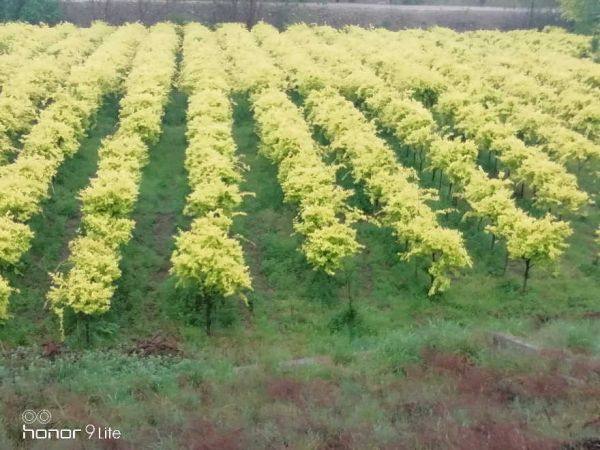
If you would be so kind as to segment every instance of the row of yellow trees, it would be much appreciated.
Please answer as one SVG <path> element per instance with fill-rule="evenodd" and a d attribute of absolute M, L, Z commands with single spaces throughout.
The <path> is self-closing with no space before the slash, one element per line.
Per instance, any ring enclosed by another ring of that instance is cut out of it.
<path fill-rule="evenodd" d="M 121 28 L 106 39 L 104 43 L 82 63 L 72 69 L 65 87 L 57 94 L 53 103 L 41 113 L 39 120 L 24 139 L 22 149 L 14 162 L 0 167 L 0 219 L 2 223 L 0 234 L 0 266 L 5 268 L 14 266 L 29 249 L 33 234 L 26 222 L 41 211 L 41 202 L 48 197 L 52 181 L 63 161 L 77 152 L 80 140 L 90 125 L 94 115 L 101 105 L 106 94 L 119 91 L 124 75 L 130 66 L 132 57 L 139 42 L 146 33 L 141 25 L 130 25 Z M 0 317 L 7 318 L 9 297 L 12 290 L 6 281 L 0 281 Z"/>
<path fill-rule="evenodd" d="M 80 194 L 82 206 L 82 221 L 79 235 L 70 244 L 70 255 L 67 263 L 68 271 L 53 274 L 53 285 L 48 296 L 54 311 L 61 317 L 66 307 L 86 317 L 106 312 L 109 308 L 115 289 L 115 282 L 122 276 L 119 266 L 122 246 L 130 240 L 134 222 L 131 218 L 139 193 L 142 170 L 148 159 L 148 146 L 156 143 L 161 133 L 164 108 L 168 100 L 176 67 L 176 54 L 179 48 L 179 37 L 174 26 L 169 24 L 160 24 L 153 27 L 144 35 L 132 64 L 132 68 L 124 84 L 124 95 L 120 101 L 119 128 L 115 134 L 104 140 L 99 151 L 99 160 L 97 174 Z"/>

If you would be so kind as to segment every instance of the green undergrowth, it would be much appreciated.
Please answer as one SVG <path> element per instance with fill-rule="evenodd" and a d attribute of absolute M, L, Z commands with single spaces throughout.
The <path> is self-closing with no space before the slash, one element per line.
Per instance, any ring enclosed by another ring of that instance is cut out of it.
<path fill-rule="evenodd" d="M 546 444 L 538 448 L 560 448 L 560 444 L 593 438 L 593 431 L 584 426 L 594 416 L 595 400 L 586 393 L 598 389 L 599 377 L 561 360 L 539 358 L 495 350 L 484 333 L 446 321 L 389 333 L 364 350 L 338 340 L 330 350 L 331 359 L 291 367 L 275 355 L 262 355 L 257 364 L 235 367 L 227 354 L 140 357 L 117 350 L 88 350 L 63 355 L 55 360 L 13 354 L 0 364 L 0 397 L 4 408 L 0 417 L 0 447 L 5 448 L 24 448 L 20 439 L 20 414 L 24 409 L 51 410 L 53 427 L 80 427 L 88 423 L 120 429 L 123 439 L 118 443 L 125 448 L 173 449 L 186 448 L 227 449 L 260 449 L 293 445 L 302 448 L 324 448 L 341 440 L 341 448 L 462 448 L 468 435 L 473 448 L 488 448 L 490 438 L 503 449 L 518 449 L 509 436 L 519 436 L 529 447 L 540 439 Z M 60 442 L 44 442 L 43 449 L 64 448 Z M 106 448 L 107 443 L 92 441 L 85 448 Z M 564 380 L 577 375 L 580 381 L 571 386 Z M 514 322 L 508 327 L 517 331 L 522 327 Z"/>

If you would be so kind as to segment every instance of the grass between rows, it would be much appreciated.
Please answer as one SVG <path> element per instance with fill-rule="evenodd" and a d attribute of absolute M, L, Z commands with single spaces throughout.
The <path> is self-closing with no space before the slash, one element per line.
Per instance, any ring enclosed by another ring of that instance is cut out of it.
<path fill-rule="evenodd" d="M 58 337 L 56 322 L 44 308 L 44 297 L 49 284 L 48 272 L 55 270 L 67 256 L 67 243 L 75 235 L 79 221 L 79 205 L 76 196 L 96 170 L 99 141 L 114 130 L 117 114 L 117 99 L 108 99 L 80 152 L 62 167 L 42 215 L 33 221 L 36 237 L 33 249 L 10 279 L 22 291 L 12 299 L 13 319 L 0 329 L 0 341 L 5 350 L 33 345 L 30 356 L 22 360 L 14 351 L 0 362 L 0 394 L 4 411 L 0 417 L 0 446 L 10 448 L 18 442 L 18 414 L 27 407 L 53 409 L 60 424 L 80 424 L 86 421 L 124 427 L 130 443 L 147 448 L 184 448 L 208 442 L 204 448 L 265 448 L 293 443 L 302 448 L 364 448 L 368 445 L 399 447 L 397 436 L 404 435 L 406 448 L 440 448 L 479 426 L 492 436 L 533 431 L 554 440 L 588 435 L 583 423 L 590 419 L 591 398 L 560 390 L 556 396 L 520 391 L 497 407 L 501 424 L 525 419 L 531 429 L 494 427 L 481 411 L 488 407 L 486 398 L 466 404 L 459 373 L 471 373 L 460 364 L 489 369 L 490 383 L 498 389 L 509 379 L 533 372 L 554 377 L 553 364 L 497 355 L 487 350 L 486 330 L 509 331 L 549 347 L 566 347 L 576 352 L 600 354 L 599 323 L 584 314 L 598 310 L 600 270 L 593 262 L 592 229 L 598 221 L 598 209 L 572 219 L 575 232 L 569 249 L 556 270 L 537 270 L 526 295 L 519 294 L 521 267 L 511 265 L 505 277 L 498 274 L 504 257 L 501 245 L 491 252 L 489 237 L 469 223 L 460 222 L 457 214 L 450 214 L 443 223 L 463 231 L 475 265 L 442 296 L 433 300 L 425 297 L 426 275 L 398 258 L 400 248 L 389 231 L 366 224 L 359 225 L 359 240 L 367 248 L 353 263 L 351 291 L 359 316 L 352 329 L 345 324 L 345 286 L 312 270 L 299 251 L 301 240 L 293 232 L 294 207 L 284 204 L 274 167 L 260 152 L 247 97 L 235 96 L 234 138 L 248 171 L 241 190 L 256 193 L 246 198 L 233 230 L 240 237 L 254 281 L 251 312 L 233 299 L 218 305 L 216 335 L 207 339 L 189 301 L 190 294 L 177 288 L 168 272 L 175 233 L 190 223 L 181 213 L 188 190 L 184 165 L 186 96 L 175 91 L 166 109 L 162 139 L 151 149 L 134 218 L 137 223 L 133 239 L 123 251 L 123 274 L 110 312 L 94 321 L 91 348 L 82 352 L 81 332 L 73 329 L 66 346 L 78 352 L 54 362 L 36 358 L 35 345 Z M 182 357 L 144 358 L 124 354 L 136 340 L 158 333 L 174 337 L 183 352 Z M 276 365 L 282 360 L 311 355 L 329 355 L 338 365 L 298 369 L 290 374 Z M 440 359 L 425 352 L 427 348 L 453 356 L 450 381 L 446 373 L 434 370 Z M 450 442 L 426 441 L 428 423 L 442 423 L 431 435 L 447 436 Z M 398 143 L 386 136 L 403 164 L 412 164 Z M 258 363 L 257 370 L 241 377 L 234 367 Z M 364 204 L 360 188 L 356 186 L 355 204 Z M 585 387 L 597 389 L 597 379 L 589 378 Z M 443 197 L 434 207 L 447 207 L 450 201 Z M 423 186 L 429 186 L 430 174 L 422 174 Z M 26 392 L 32 388 L 39 392 L 32 400 Z M 541 377 L 530 383 L 557 381 Z M 578 424 L 569 430 L 567 416 Z"/>
<path fill-rule="evenodd" d="M 94 346 L 110 347 L 161 331 L 178 337 L 193 351 L 210 351 L 226 342 L 245 341 L 242 346 L 224 344 L 230 352 L 248 355 L 279 352 L 299 355 L 326 351 L 345 331 L 342 323 L 346 293 L 344 284 L 312 270 L 299 250 L 301 239 L 293 233 L 294 206 L 284 203 L 274 166 L 257 151 L 259 146 L 248 101 L 244 96 L 236 96 L 234 135 L 242 160 L 248 167 L 241 190 L 256 193 L 247 197 L 242 208 L 243 215 L 235 218 L 234 232 L 241 241 L 255 282 L 251 296 L 252 314 L 234 300 L 227 300 L 218 308 L 218 337 L 207 340 L 202 334 L 200 323 L 189 303 L 190 294 L 178 289 L 168 272 L 175 234 L 189 223 L 182 213 L 188 189 L 184 165 L 186 96 L 175 91 L 166 108 L 163 136 L 151 150 L 149 163 L 144 170 L 139 200 L 134 215 L 136 226 L 132 240 L 123 250 L 122 275 L 111 311 L 94 322 Z M 350 339 L 376 339 L 400 328 L 409 328 L 434 320 L 449 320 L 465 325 L 507 328 L 528 333 L 553 320 L 577 320 L 584 314 L 598 309 L 600 269 L 594 265 L 593 224 L 599 220 L 597 209 L 590 209 L 587 215 L 570 218 L 575 230 L 569 249 L 556 268 L 536 270 L 528 293 L 519 294 L 521 268 L 516 261 L 504 276 L 500 275 L 505 251 L 500 244 L 490 251 L 490 237 L 470 221 L 460 221 L 461 211 L 440 217 L 444 225 L 459 229 L 464 235 L 475 266 L 456 281 L 444 295 L 433 300 L 425 297 L 426 275 L 417 262 L 403 263 L 398 257 L 401 248 L 389 231 L 366 223 L 358 225 L 359 239 L 366 248 L 350 267 L 352 282 L 349 288 L 359 310 L 360 322 Z M 57 337 L 56 324 L 44 308 L 44 296 L 49 285 L 48 273 L 59 267 L 68 254 L 67 245 L 79 227 L 79 203 L 76 196 L 95 171 L 99 141 L 115 128 L 117 100 L 108 98 L 89 137 L 83 142 L 81 151 L 61 168 L 43 212 L 32 224 L 36 234 L 33 248 L 11 279 L 21 292 L 12 299 L 13 318 L 0 331 L 0 337 L 5 346 L 26 345 Z M 385 136 L 403 165 L 412 165 L 412 159 L 391 136 Z M 351 201 L 362 208 L 367 204 L 360 186 L 346 185 L 356 192 Z M 451 202 L 443 193 L 434 208 L 448 208 Z M 421 173 L 423 187 L 432 186 L 430 173 Z M 81 338 L 75 329 L 69 343 L 77 347 Z M 591 340 L 583 346 L 591 351 L 600 346 Z M 279 339 L 286 334 L 285 346 Z"/>

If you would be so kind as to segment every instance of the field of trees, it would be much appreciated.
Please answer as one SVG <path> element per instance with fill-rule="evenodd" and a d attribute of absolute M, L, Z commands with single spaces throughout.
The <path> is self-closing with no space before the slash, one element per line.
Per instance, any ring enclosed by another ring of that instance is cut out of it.
<path fill-rule="evenodd" d="M 85 29 L 66 24 L 53 27 L 9 23 L 0 25 L 0 448 L 158 448 L 229 449 L 263 448 L 590 449 L 600 446 L 600 213 L 598 209 L 600 162 L 600 71 L 590 38 L 561 30 L 457 33 L 447 29 L 392 31 L 349 27 L 341 30 L 297 24 L 282 32 L 268 25 L 224 24 L 213 30 L 199 24 L 112 27 L 99 22 Z M 97 426 L 119 428 L 120 438 L 65 441 L 22 438 L 25 410 L 51 412 L 45 428 Z"/>

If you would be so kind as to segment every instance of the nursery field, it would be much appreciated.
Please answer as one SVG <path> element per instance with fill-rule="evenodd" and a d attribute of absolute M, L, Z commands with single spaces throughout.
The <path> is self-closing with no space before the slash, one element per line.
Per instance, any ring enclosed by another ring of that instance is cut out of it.
<path fill-rule="evenodd" d="M 595 62 L 589 38 L 560 30 L 457 33 L 447 29 L 392 31 L 351 27 L 340 30 L 299 24 L 282 31 L 262 23 L 249 30 L 238 24 L 224 24 L 213 30 L 198 24 L 112 27 L 99 22 L 89 27 L 0 24 L 0 448 L 18 448 L 369 449 L 591 449 L 600 447 L 600 182 L 600 64 Z M 61 441 L 46 431 L 89 426 L 104 432 Z M 36 423 L 45 436 L 27 435 L 22 427 Z"/>

